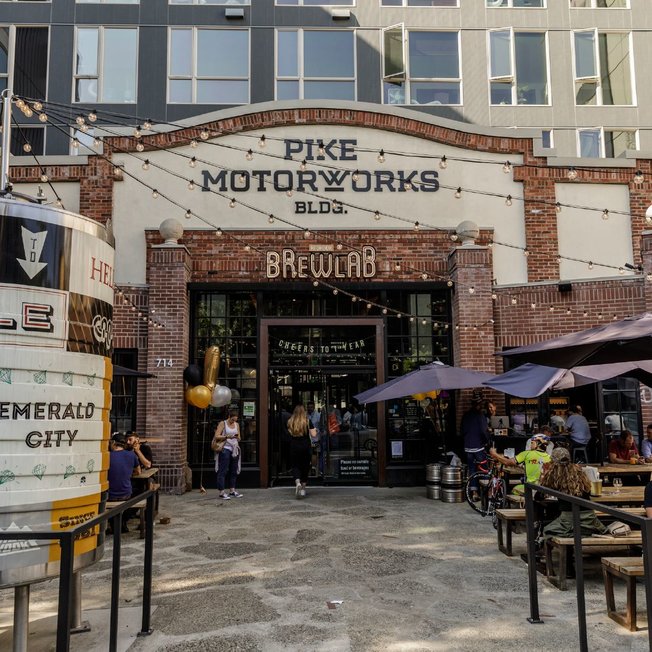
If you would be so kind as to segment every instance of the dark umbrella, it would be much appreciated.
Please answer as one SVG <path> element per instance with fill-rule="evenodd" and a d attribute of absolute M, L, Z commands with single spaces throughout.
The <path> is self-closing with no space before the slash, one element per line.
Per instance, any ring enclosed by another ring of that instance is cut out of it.
<path fill-rule="evenodd" d="M 652 359 L 652 312 L 639 315 L 534 344 L 503 351 L 498 354 L 518 362 L 526 362 L 569 369 L 582 365 L 599 365 L 620 362 L 646 360 Z"/>
<path fill-rule="evenodd" d="M 484 381 L 491 378 L 491 374 L 450 366 L 437 362 L 433 362 L 409 373 L 358 394 L 354 398 L 361 403 L 369 403 L 405 397 L 413 394 L 424 393 L 434 390 L 450 390 L 480 387 Z"/>
<path fill-rule="evenodd" d="M 113 365 L 113 377 L 122 376 L 142 378 L 154 378 L 157 377 L 153 374 L 132 369 L 124 367 L 117 365 Z"/>

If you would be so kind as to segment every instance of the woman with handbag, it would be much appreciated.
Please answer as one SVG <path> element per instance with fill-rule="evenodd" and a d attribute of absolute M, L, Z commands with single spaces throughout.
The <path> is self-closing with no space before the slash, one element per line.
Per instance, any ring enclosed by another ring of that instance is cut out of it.
<path fill-rule="evenodd" d="M 310 423 L 304 405 L 298 404 L 287 423 L 288 431 L 290 435 L 290 460 L 295 486 L 295 494 L 298 499 L 306 496 L 306 486 L 310 468 L 312 452 L 312 438 L 317 436 L 316 430 L 310 427 Z"/>
<path fill-rule="evenodd" d="M 217 474 L 217 487 L 219 491 L 219 499 L 226 500 L 243 497 L 235 488 L 236 481 L 241 469 L 241 457 L 239 443 L 241 438 L 240 433 L 237 410 L 229 410 L 227 419 L 218 424 L 210 447 L 215 453 L 215 470 Z M 227 482 L 229 490 L 225 489 Z"/>

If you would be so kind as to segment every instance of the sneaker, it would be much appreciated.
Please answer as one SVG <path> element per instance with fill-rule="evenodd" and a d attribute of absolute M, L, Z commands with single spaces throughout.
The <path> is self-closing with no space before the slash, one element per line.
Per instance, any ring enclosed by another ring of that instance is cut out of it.
<path fill-rule="evenodd" d="M 299 496 L 303 498 L 304 497 L 306 496 L 306 492 L 305 489 L 301 488 L 299 492 Z"/>
<path fill-rule="evenodd" d="M 231 496 L 227 494 L 220 494 L 220 499 L 225 500 L 230 500 L 231 498 Z"/>
<path fill-rule="evenodd" d="M 228 495 L 233 498 L 238 498 L 243 497 L 243 494 L 242 494 L 237 491 L 232 491 L 234 492 L 230 492 Z"/>

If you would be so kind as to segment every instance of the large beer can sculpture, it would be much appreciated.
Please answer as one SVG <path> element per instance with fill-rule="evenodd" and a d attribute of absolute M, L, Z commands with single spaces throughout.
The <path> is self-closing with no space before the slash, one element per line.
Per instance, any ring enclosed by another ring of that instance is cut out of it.
<path fill-rule="evenodd" d="M 13 541 L 2 537 L 2 532 L 70 528 L 97 516 L 107 489 L 112 337 L 114 247 L 112 237 L 103 226 L 85 217 L 52 207 L 10 199 L 0 199 L 0 587 L 26 584 L 59 574 L 60 549 L 57 541 Z M 82 568 L 102 557 L 104 533 L 95 528 L 75 542 L 75 569 Z"/>

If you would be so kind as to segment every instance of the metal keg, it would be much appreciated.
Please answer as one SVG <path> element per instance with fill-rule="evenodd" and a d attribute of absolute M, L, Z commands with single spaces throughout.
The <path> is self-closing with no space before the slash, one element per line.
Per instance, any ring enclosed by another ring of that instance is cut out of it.
<path fill-rule="evenodd" d="M 445 466 L 442 470 L 442 483 L 441 498 L 442 502 L 453 503 L 463 502 L 462 477 L 462 467 Z"/>
<path fill-rule="evenodd" d="M 438 463 L 432 463 L 427 465 L 426 466 L 426 483 L 439 484 L 441 483 L 441 473 L 442 465 Z"/>
<path fill-rule="evenodd" d="M 439 500 L 441 499 L 441 485 L 437 484 L 426 485 L 426 496 L 428 499 Z"/>

